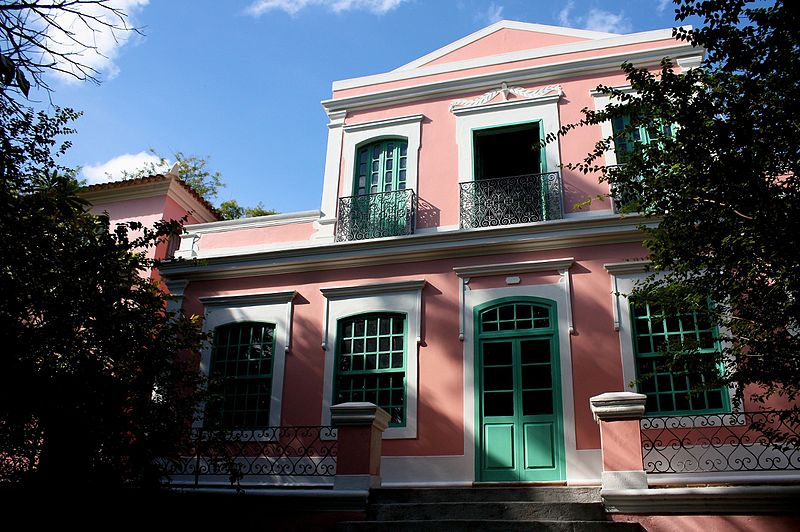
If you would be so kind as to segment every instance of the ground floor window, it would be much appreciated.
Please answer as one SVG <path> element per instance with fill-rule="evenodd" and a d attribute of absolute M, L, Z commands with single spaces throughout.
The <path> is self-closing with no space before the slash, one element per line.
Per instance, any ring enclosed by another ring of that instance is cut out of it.
<path fill-rule="evenodd" d="M 246 323 L 235 323 L 219 326 L 214 328 L 210 377 L 220 383 L 221 395 L 219 406 L 206 414 L 214 417 L 220 425 L 227 428 L 246 429 L 269 427 L 269 414 L 272 388 L 273 358 L 275 343 L 275 324 L 248 322 Z"/>
<path fill-rule="evenodd" d="M 663 311 L 660 307 L 646 303 L 631 304 L 631 313 L 633 321 L 633 335 L 639 391 L 647 396 L 646 412 L 650 414 L 710 413 L 728 410 L 727 389 L 715 388 L 693 393 L 713 376 L 708 373 L 681 371 L 670 368 L 669 346 L 680 346 L 690 343 L 698 347 L 698 356 L 715 357 L 718 352 L 718 334 L 705 313 L 693 312 L 670 314 Z M 716 366 L 713 371 L 722 371 Z"/>
<path fill-rule="evenodd" d="M 389 427 L 406 426 L 406 316 L 402 314 L 386 313 L 374 313 L 345 318 L 338 321 L 336 376 L 335 377 L 334 404 L 346 402 L 371 402 L 382 408 L 391 415 Z"/>

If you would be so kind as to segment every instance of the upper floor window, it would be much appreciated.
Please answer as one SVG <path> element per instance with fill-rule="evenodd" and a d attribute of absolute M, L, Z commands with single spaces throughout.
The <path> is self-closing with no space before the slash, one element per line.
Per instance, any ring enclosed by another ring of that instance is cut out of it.
<path fill-rule="evenodd" d="M 650 414 L 703 413 L 727 411 L 727 389 L 720 388 L 697 391 L 713 375 L 679 370 L 670 367 L 669 355 L 663 354 L 673 348 L 683 346 L 689 343 L 697 346 L 698 356 L 714 357 L 718 351 L 716 330 L 709 321 L 706 314 L 699 312 L 690 312 L 674 315 L 666 313 L 657 306 L 646 303 L 630 305 L 633 322 L 634 347 L 639 391 L 647 396 L 646 410 Z"/>
<path fill-rule="evenodd" d="M 355 195 L 372 194 L 406 189 L 407 179 L 407 141 L 403 139 L 389 139 L 372 143 L 358 148 L 354 191 Z"/>
<path fill-rule="evenodd" d="M 275 324 L 247 322 L 219 326 L 214 329 L 211 359 L 211 368 L 210 377 L 221 379 L 221 403 L 219 409 L 206 414 L 217 417 L 220 425 L 227 428 L 246 429 L 269 427 L 269 416 L 272 387 L 273 365 L 273 356 L 275 345 Z"/>
<path fill-rule="evenodd" d="M 405 426 L 406 420 L 406 315 L 390 313 L 361 315 L 343 319 L 339 321 L 334 399 L 334 403 L 351 402 L 371 402 L 382 408 L 391 415 L 389 427 Z"/>

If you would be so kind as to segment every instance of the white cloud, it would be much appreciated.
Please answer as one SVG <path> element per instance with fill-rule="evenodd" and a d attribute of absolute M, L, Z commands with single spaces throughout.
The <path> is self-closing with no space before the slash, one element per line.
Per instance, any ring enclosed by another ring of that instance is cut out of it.
<path fill-rule="evenodd" d="M 569 0 L 565 6 L 559 11 L 558 20 L 560 25 L 570 27 L 576 27 L 593 31 L 612 33 L 626 33 L 630 32 L 632 28 L 631 21 L 625 16 L 623 11 L 615 13 L 595 8 L 590 9 L 585 15 L 572 16 L 572 11 L 574 8 L 574 0 Z"/>
<path fill-rule="evenodd" d="M 503 12 L 504 6 L 496 4 L 495 2 L 492 2 L 486 10 L 481 11 L 477 14 L 476 19 L 487 22 L 491 24 L 503 20 Z"/>
<path fill-rule="evenodd" d="M 90 72 L 88 74 L 110 80 L 119 73 L 119 68 L 115 62 L 120 49 L 137 33 L 124 29 L 126 24 L 128 28 L 135 27 L 133 18 L 150 0 L 108 0 L 107 5 L 128 15 L 127 21 L 98 4 L 77 4 L 73 7 L 79 13 L 59 12 L 53 16 L 55 24 L 47 27 L 47 45 L 55 52 L 67 55 L 73 60 L 85 66 L 95 70 L 97 74 Z M 68 81 L 79 81 L 70 72 L 81 74 L 75 67 L 62 59 L 56 61 L 58 67 L 67 71 L 57 73 L 58 77 Z"/>
<path fill-rule="evenodd" d="M 165 172 L 169 170 L 172 164 L 168 161 L 163 166 L 159 157 L 149 152 L 144 151 L 134 154 L 123 154 L 113 158 L 103 163 L 98 163 L 94 165 L 84 165 L 81 172 L 89 185 L 103 182 L 118 181 L 123 178 L 122 171 L 133 172 L 144 167 L 152 168 L 156 172 Z"/>
<path fill-rule="evenodd" d="M 659 14 L 663 14 L 667 7 L 673 3 L 672 0 L 659 0 L 657 6 L 656 5 L 656 10 Z"/>
<path fill-rule="evenodd" d="M 295 15 L 306 7 L 313 6 L 322 6 L 335 13 L 353 10 L 365 10 L 375 14 L 384 14 L 394 9 L 407 0 L 254 0 L 246 10 L 250 15 L 259 16 L 271 10 L 281 10 L 291 15 Z"/>

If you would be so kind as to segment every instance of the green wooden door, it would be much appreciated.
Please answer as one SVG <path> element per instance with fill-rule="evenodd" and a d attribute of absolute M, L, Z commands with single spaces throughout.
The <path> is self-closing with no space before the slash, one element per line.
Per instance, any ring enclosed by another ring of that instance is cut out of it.
<path fill-rule="evenodd" d="M 563 480 L 565 476 L 557 339 L 553 307 L 540 306 L 526 302 L 516 302 L 490 308 L 479 317 L 479 335 L 477 359 L 477 402 L 479 411 L 478 456 L 478 481 L 542 481 Z"/>
<path fill-rule="evenodd" d="M 358 149 L 353 190 L 357 220 L 363 220 L 366 226 L 365 231 L 370 238 L 399 235 L 405 233 L 406 215 L 406 195 L 405 191 L 407 182 L 407 141 L 403 139 L 390 139 L 369 144 Z"/>

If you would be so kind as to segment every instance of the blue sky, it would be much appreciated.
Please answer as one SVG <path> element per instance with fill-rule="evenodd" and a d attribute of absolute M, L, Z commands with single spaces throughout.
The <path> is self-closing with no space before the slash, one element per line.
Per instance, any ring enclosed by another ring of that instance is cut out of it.
<path fill-rule="evenodd" d="M 258 202 L 282 212 L 319 208 L 328 122 L 319 102 L 331 96 L 331 81 L 391 70 L 498 20 L 507 19 L 625 33 L 674 26 L 672 7 L 666 0 L 575 0 L 559 2 L 532 0 L 112 0 L 125 8 L 144 35 L 101 42 L 107 58 L 94 57 L 94 65 L 104 74 L 101 86 L 54 79 L 53 103 L 83 111 L 66 164 L 84 167 L 84 176 L 92 182 L 141 163 L 149 147 L 168 157 L 175 151 L 210 157 L 210 166 L 222 172 L 226 185 L 216 202 L 232 197 L 249 206 Z"/>

